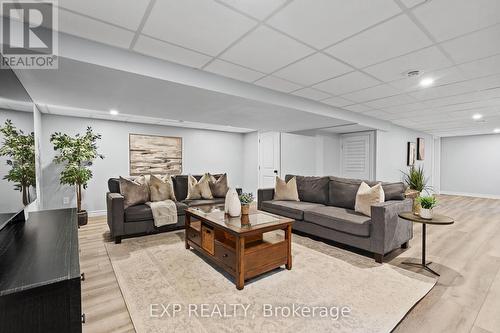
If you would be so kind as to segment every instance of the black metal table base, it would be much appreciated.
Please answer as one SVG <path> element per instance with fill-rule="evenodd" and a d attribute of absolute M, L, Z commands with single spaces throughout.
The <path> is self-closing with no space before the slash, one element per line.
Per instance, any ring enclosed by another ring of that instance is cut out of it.
<path fill-rule="evenodd" d="M 420 263 L 403 262 L 403 264 L 420 267 L 428 271 L 437 276 L 441 276 L 440 275 L 429 267 L 428 266 L 433 262 L 426 262 L 426 224 L 422 224 L 423 227 L 422 232 L 422 262 Z"/>

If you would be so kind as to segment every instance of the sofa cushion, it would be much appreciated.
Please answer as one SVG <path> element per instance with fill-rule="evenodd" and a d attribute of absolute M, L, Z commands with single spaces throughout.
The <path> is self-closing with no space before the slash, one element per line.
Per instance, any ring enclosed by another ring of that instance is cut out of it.
<path fill-rule="evenodd" d="M 144 221 L 153 220 L 152 212 L 150 207 L 144 204 L 140 204 L 142 205 L 137 205 L 126 208 L 124 212 L 125 216 L 125 222 L 137 222 Z M 184 215 L 185 211 L 188 207 L 185 203 L 179 202 L 175 202 L 177 210 L 177 216 Z"/>
<path fill-rule="evenodd" d="M 111 178 L 109 179 L 108 180 L 108 188 L 110 193 L 120 193 L 120 189 L 119 178 Z"/>
<path fill-rule="evenodd" d="M 225 198 L 226 195 L 229 189 L 228 184 L 227 178 L 227 174 L 223 174 L 223 175 L 217 178 L 213 175 L 209 174 L 209 179 L 210 177 L 209 183 L 210 189 L 214 198 Z"/>
<path fill-rule="evenodd" d="M 304 211 L 310 209 L 317 207 L 322 207 L 322 204 L 305 202 L 297 201 L 273 201 L 266 201 L 262 202 L 262 210 L 275 214 L 283 216 L 297 220 L 303 220 L 304 216 Z"/>
<path fill-rule="evenodd" d="M 313 203 L 328 204 L 329 190 L 329 177 L 315 177 L 299 176 L 295 176 L 296 178 L 297 188 L 300 201 L 312 202 Z M 295 175 L 286 175 L 285 180 L 288 182 Z"/>
<path fill-rule="evenodd" d="M 338 207 L 326 206 L 322 206 L 307 210 L 304 213 L 304 220 L 307 222 L 313 223 L 321 226 L 327 228 L 355 235 L 367 237 L 370 236 L 370 230 L 371 218 L 367 216 L 357 213 L 352 210 Z"/>
<path fill-rule="evenodd" d="M 186 199 L 188 192 L 188 175 L 176 175 L 172 177 L 173 181 L 175 196 L 178 201 L 182 201 Z M 193 175 L 194 178 L 199 181 L 202 177 L 204 175 Z M 213 176 L 218 179 L 221 175 L 222 174 L 214 174 Z"/>
<path fill-rule="evenodd" d="M 384 191 L 385 197 L 385 201 L 396 200 L 404 200 L 405 198 L 405 194 L 406 186 L 401 182 L 397 182 L 393 183 L 382 183 L 382 187 Z"/>
<path fill-rule="evenodd" d="M 350 179 L 334 177 L 330 177 L 329 188 L 329 205 L 354 210 L 355 206 L 355 201 L 357 192 L 362 181 L 357 179 Z M 368 185 L 373 186 L 371 182 L 367 182 Z"/>
<path fill-rule="evenodd" d="M 211 205 L 224 204 L 225 202 L 225 198 L 216 198 L 212 199 L 207 199 L 191 200 L 187 199 L 182 202 L 184 203 L 190 207 L 204 205 Z"/>
<path fill-rule="evenodd" d="M 149 201 L 149 189 L 146 178 L 143 175 L 133 180 L 131 180 L 121 177 L 119 178 L 120 188 L 120 192 L 124 197 L 124 208 L 127 208 L 131 206 L 142 204 Z"/>
<path fill-rule="evenodd" d="M 207 174 L 203 175 L 201 179 L 198 180 L 191 175 L 188 176 L 188 193 L 186 199 L 190 200 L 209 199 L 214 199 L 209 185 L 210 176 L 207 172 Z"/>

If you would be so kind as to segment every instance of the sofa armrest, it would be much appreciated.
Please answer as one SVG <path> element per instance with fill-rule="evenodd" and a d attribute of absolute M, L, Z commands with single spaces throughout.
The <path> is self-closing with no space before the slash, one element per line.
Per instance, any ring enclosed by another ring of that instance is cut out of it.
<path fill-rule="evenodd" d="M 258 189 L 257 196 L 258 205 L 258 209 L 261 210 L 263 201 L 268 201 L 273 200 L 274 196 L 274 188 L 268 188 L 266 189 Z"/>
<path fill-rule="evenodd" d="M 124 235 L 124 198 L 121 194 L 117 193 L 112 193 L 108 192 L 106 197 L 107 199 L 107 221 L 110 231 L 112 237 L 119 237 Z"/>
<path fill-rule="evenodd" d="M 405 243 L 413 237 L 413 227 L 412 222 L 399 218 L 398 214 L 405 211 L 412 211 L 412 200 L 409 199 L 388 201 L 371 206 L 372 227 L 371 236 L 371 248 L 374 253 L 383 255 Z"/>

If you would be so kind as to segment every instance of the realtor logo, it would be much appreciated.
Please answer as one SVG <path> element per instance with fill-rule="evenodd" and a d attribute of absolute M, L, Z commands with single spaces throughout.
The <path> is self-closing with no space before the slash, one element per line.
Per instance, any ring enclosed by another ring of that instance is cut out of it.
<path fill-rule="evenodd" d="M 55 2 L 26 2 L 20 1 L 16 2 L 8 1 L 4 1 L 1 6 L 2 24 L 1 41 L 2 59 L 0 64 L 0 68 L 11 67 L 11 68 L 28 69 L 32 68 L 41 69 L 52 69 L 57 68 L 57 49 L 58 43 L 56 31 L 57 16 Z"/>

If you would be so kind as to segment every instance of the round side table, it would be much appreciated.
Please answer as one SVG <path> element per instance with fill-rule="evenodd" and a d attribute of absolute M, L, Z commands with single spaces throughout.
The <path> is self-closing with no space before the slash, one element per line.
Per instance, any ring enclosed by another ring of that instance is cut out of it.
<path fill-rule="evenodd" d="M 397 215 L 401 218 L 410 221 L 414 223 L 418 223 L 422 224 L 422 260 L 420 264 L 418 263 L 403 262 L 403 264 L 412 265 L 421 267 L 434 274 L 440 277 L 440 275 L 429 267 L 428 266 L 433 262 L 426 262 L 426 224 L 437 225 L 450 225 L 454 223 L 453 219 L 447 216 L 439 214 L 433 214 L 433 219 L 424 219 L 417 215 L 413 214 L 413 212 L 402 212 Z"/>

